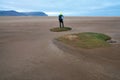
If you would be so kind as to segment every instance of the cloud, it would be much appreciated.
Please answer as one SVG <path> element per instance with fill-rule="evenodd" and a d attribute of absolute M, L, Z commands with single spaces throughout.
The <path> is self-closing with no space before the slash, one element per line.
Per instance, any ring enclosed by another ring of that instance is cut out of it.
<path fill-rule="evenodd" d="M 1 0 L 0 3 L 1 3 L 0 8 L 1 9 L 10 10 L 25 11 L 43 11 L 49 14 L 50 15 L 56 15 L 60 12 L 62 12 L 66 15 L 85 15 L 95 11 L 102 10 L 104 10 L 106 8 L 118 5 L 120 5 L 120 1 L 118 0 L 103 0 L 105 1 L 101 0 L 103 1 L 97 0 L 74 0 L 76 1 L 70 0 L 58 0 L 60 1 L 56 0 L 17 0 L 19 1 L 13 0 Z"/>
<path fill-rule="evenodd" d="M 91 10 L 103 9 L 108 7 L 120 5 L 120 3 L 116 3 L 106 2 L 107 3 L 103 3 L 100 5 L 90 7 Z"/>
<path fill-rule="evenodd" d="M 119 2 L 117 3 L 113 2 L 115 3 L 105 2 L 107 3 L 101 3 L 103 4 L 99 6 L 89 7 L 91 8 L 87 11 L 89 12 L 87 12 L 83 15 L 96 16 L 120 16 L 120 14 L 118 12 L 120 11 L 119 6 L 120 8 L 120 3 Z"/>
<path fill-rule="evenodd" d="M 61 13 L 60 12 L 44 12 L 50 16 L 57 16 Z M 73 14 L 75 13 L 70 12 L 62 12 L 64 15 L 65 16 L 75 15 Z"/>

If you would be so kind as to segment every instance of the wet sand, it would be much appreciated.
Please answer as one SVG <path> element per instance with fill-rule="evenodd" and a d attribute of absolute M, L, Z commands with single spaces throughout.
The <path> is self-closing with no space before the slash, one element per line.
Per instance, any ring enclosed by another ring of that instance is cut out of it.
<path fill-rule="evenodd" d="M 57 17 L 0 17 L 0 80 L 120 80 L 120 17 L 65 17 L 65 25 L 71 27 L 72 29 L 71 31 L 63 32 L 57 32 L 59 33 L 49 31 L 50 28 L 56 27 L 59 25 L 57 19 Z M 93 32 L 104 33 L 112 37 L 113 40 L 117 41 L 117 43 L 113 43 L 111 47 L 92 49 L 78 49 L 64 44 L 60 42 L 55 41 L 54 39 L 60 36 L 67 34 L 75 33 L 79 33 L 80 32 Z"/>

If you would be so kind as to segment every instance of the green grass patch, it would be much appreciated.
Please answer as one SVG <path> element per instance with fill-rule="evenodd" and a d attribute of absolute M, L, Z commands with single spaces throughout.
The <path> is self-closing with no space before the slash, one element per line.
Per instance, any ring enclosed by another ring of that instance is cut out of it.
<path fill-rule="evenodd" d="M 89 49 L 102 47 L 106 47 L 110 46 L 110 44 L 106 42 L 106 41 L 111 39 L 112 38 L 107 35 L 100 33 L 86 32 L 82 32 L 84 33 L 73 34 L 67 35 L 57 38 L 57 40 L 61 41 L 72 46 L 76 47 Z"/>
<path fill-rule="evenodd" d="M 50 31 L 57 32 L 68 31 L 73 29 L 69 27 L 65 27 L 59 28 L 61 27 L 56 27 L 51 29 L 50 30 Z"/>

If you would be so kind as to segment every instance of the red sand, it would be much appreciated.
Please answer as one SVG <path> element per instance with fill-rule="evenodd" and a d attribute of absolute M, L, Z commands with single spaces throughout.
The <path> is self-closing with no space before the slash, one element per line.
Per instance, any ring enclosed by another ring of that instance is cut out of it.
<path fill-rule="evenodd" d="M 72 29 L 71 31 L 63 32 L 55 33 L 57 32 L 50 32 L 49 29 L 55 27 L 59 26 L 57 19 L 57 17 L 0 17 L 0 80 L 120 80 L 120 17 L 65 17 L 65 25 L 71 27 Z M 95 32 L 104 33 L 112 37 L 117 43 L 113 44 L 112 47 L 107 48 L 89 49 L 91 50 L 80 49 L 76 49 L 72 47 L 63 44 L 59 42 L 54 42 L 54 38 L 67 34 L 74 33 L 78 33 L 80 32 Z"/>

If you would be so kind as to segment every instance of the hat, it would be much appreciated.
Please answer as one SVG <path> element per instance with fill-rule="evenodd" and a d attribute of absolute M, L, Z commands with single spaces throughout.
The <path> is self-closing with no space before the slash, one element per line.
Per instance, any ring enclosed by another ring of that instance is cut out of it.
<path fill-rule="evenodd" d="M 60 15 L 62 15 L 62 12 L 60 12 Z"/>

